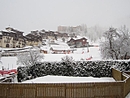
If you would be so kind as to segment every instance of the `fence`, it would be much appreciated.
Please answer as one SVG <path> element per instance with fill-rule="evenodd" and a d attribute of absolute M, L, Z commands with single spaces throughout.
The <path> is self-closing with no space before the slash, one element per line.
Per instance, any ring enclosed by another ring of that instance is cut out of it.
<path fill-rule="evenodd" d="M 124 82 L 124 91 L 125 97 L 130 91 L 130 75 L 129 75 L 125 73 L 122 74 L 122 75 Z"/>
<path fill-rule="evenodd" d="M 123 72 L 116 70 L 112 68 L 112 74 L 113 78 L 117 81 L 122 81 L 123 79 L 122 74 Z"/>
<path fill-rule="evenodd" d="M 123 81 L 124 83 L 124 96 L 126 96 L 130 91 L 130 72 L 123 72 L 113 69 L 112 68 L 112 72 L 113 78 L 117 81 Z"/>
<path fill-rule="evenodd" d="M 0 98 L 99 98 L 103 97 L 112 98 L 123 98 L 123 82 L 117 82 L 119 83 L 113 82 L 109 83 L 75 83 L 59 84 L 0 84 Z"/>
<path fill-rule="evenodd" d="M 49 84 L 41 83 L 40 84 L 34 83 L 25 84 L 21 83 L 4 83 L 0 84 L 0 98 L 123 98 L 127 95 L 130 90 L 130 78 L 129 75 L 124 73 L 124 74 L 121 75 L 122 78 L 121 79 L 124 79 L 123 81 L 111 82 L 100 82 L 82 83 L 47 83 Z M 120 72 L 116 70 L 112 69 L 113 72 L 112 73 L 114 78 L 116 78 L 116 74 L 118 76 L 118 72 L 120 76 Z M 121 78 L 118 77 L 119 80 Z M 129 87 L 127 87 L 128 85 Z"/>

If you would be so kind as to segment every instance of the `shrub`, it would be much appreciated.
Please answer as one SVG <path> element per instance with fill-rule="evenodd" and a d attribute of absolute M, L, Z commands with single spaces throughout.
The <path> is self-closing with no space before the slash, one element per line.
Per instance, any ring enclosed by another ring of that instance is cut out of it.
<path fill-rule="evenodd" d="M 79 61 L 73 62 L 75 61 L 71 62 L 70 61 L 68 62 L 63 61 L 59 62 L 48 62 L 38 63 L 32 66 L 28 67 L 29 66 L 22 67 L 18 67 L 18 81 L 20 82 L 30 79 L 43 76 L 48 75 L 52 75 L 69 76 L 75 76 L 86 77 L 90 76 L 97 77 L 110 77 L 112 76 L 111 72 L 111 68 L 113 68 L 113 66 L 116 70 L 117 69 L 121 71 L 130 71 L 130 61 Z"/>

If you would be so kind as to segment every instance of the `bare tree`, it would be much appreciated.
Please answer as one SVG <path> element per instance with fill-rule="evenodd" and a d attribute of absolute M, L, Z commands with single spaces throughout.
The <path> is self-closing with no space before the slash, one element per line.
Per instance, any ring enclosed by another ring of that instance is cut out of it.
<path fill-rule="evenodd" d="M 43 59 L 44 59 L 44 55 L 40 53 L 40 50 L 38 49 L 30 49 L 30 51 L 29 52 L 19 53 L 17 56 L 17 60 L 18 58 L 17 63 L 19 64 L 29 66 L 35 65 L 35 64 Z"/>
<path fill-rule="evenodd" d="M 101 54 L 104 60 L 105 59 L 126 59 L 129 55 L 130 57 L 130 34 L 128 30 L 127 30 L 125 26 L 122 28 L 121 28 L 118 30 L 114 28 L 111 28 L 103 34 L 103 38 L 104 38 L 100 45 L 101 49 Z"/>

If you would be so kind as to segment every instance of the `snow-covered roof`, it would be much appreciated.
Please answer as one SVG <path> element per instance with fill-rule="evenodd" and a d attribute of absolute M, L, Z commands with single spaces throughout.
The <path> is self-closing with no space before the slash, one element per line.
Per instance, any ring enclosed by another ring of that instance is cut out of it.
<path fill-rule="evenodd" d="M 77 37 L 72 39 L 76 40 L 84 38 L 89 39 L 85 36 L 77 36 Z"/>
<path fill-rule="evenodd" d="M 47 50 L 45 51 L 49 50 L 49 47 L 47 46 L 41 46 L 40 49 L 43 50 Z"/>
<path fill-rule="evenodd" d="M 2 35 L 2 32 L 0 32 L 0 35 Z"/>
<path fill-rule="evenodd" d="M 2 30 L 2 32 L 14 33 L 17 33 L 13 31 Z"/>
<path fill-rule="evenodd" d="M 53 50 L 71 50 L 69 46 L 65 45 L 51 45 L 51 48 L 53 48 Z"/>
<path fill-rule="evenodd" d="M 84 38 L 86 38 L 88 42 L 91 42 L 89 38 L 85 36 L 77 36 L 77 37 L 72 39 L 77 40 Z M 71 37 L 67 39 L 69 40 L 67 41 L 70 41 Z"/>
<path fill-rule="evenodd" d="M 24 33 L 23 32 L 22 30 L 19 30 L 13 27 L 9 26 L 7 26 L 6 29 L 9 29 L 7 28 L 12 29 L 14 30 L 17 31 Z"/>
<path fill-rule="evenodd" d="M 4 30 L 1 31 L 5 32 L 9 32 L 10 31 Z"/>

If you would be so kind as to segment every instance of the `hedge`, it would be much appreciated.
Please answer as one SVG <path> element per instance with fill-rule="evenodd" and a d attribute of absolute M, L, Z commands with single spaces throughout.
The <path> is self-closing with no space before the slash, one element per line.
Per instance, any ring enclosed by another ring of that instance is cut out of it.
<path fill-rule="evenodd" d="M 53 75 L 66 76 L 70 76 L 87 77 L 91 76 L 94 77 L 110 77 L 112 76 L 111 72 L 111 68 L 113 68 L 113 67 L 121 71 L 130 71 L 130 61 L 79 61 L 67 62 L 64 61 L 60 62 L 48 62 L 38 63 L 32 66 L 18 67 L 17 72 L 18 70 L 17 79 L 18 77 L 18 82 L 20 82 L 30 79 L 47 75 Z"/>

